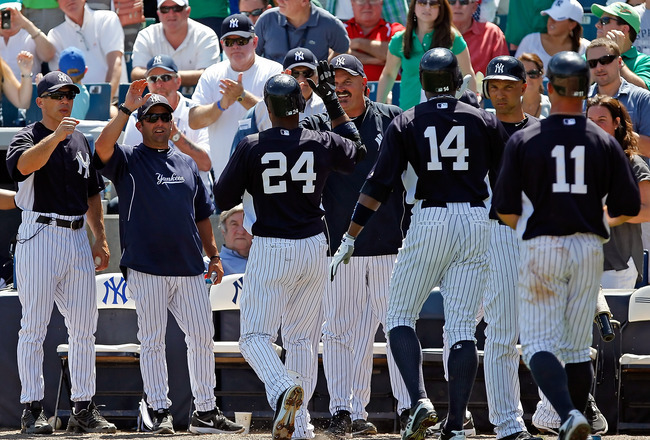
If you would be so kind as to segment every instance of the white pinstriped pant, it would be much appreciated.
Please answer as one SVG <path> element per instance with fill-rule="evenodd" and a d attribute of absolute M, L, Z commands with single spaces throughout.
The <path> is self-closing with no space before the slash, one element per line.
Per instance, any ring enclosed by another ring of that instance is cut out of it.
<path fill-rule="evenodd" d="M 245 273 L 246 279 L 240 298 L 241 326 L 240 348 L 243 355 L 265 385 L 268 403 L 275 410 L 278 398 L 288 387 L 298 384 L 304 388 L 303 405 L 297 415 L 293 438 L 313 438 L 314 434 L 307 408 L 315 387 L 317 378 L 318 345 L 321 333 L 322 319 L 321 307 L 327 274 L 327 244 L 323 233 L 304 239 L 296 240 L 256 236 L 253 240 Z M 286 352 L 286 367 L 281 361 L 272 346 L 281 325 L 282 329 L 282 342 Z"/>
<path fill-rule="evenodd" d="M 138 338 L 141 343 L 141 353 L 140 364 L 144 388 L 149 405 L 154 409 L 169 408 L 172 402 L 168 397 L 169 388 L 165 346 L 165 339 L 169 309 L 184 333 L 187 346 L 187 359 L 191 388 L 195 401 L 195 406 L 198 411 L 209 411 L 215 408 L 216 402 L 214 391 L 216 381 L 214 365 L 213 340 L 214 328 L 208 290 L 202 275 L 190 276 L 159 276 L 128 269 L 128 287 L 135 302 L 138 319 Z"/>
<path fill-rule="evenodd" d="M 352 257 L 347 265 L 340 265 L 337 275 L 332 282 L 327 281 L 323 306 L 325 322 L 323 326 L 323 364 L 330 397 L 329 410 L 332 415 L 338 410 L 347 410 L 351 412 L 352 420 L 367 419 L 368 414 L 365 409 L 370 400 L 374 336 L 380 323 L 385 324 L 388 295 L 388 285 L 396 255 Z M 410 408 L 410 397 L 394 360 L 389 344 L 386 349 L 392 391 L 398 401 L 398 412 Z"/>
<path fill-rule="evenodd" d="M 16 246 L 16 272 L 19 298 L 22 306 L 22 316 L 17 349 L 18 368 L 22 386 L 20 402 L 25 403 L 42 400 L 44 395 L 43 358 L 43 345 L 54 302 L 64 318 L 69 336 L 69 365 L 71 384 L 71 401 L 90 401 L 95 393 L 95 334 L 97 323 L 97 312 L 93 262 L 87 235 L 85 229 L 73 230 L 57 226 L 34 223 L 40 213 L 24 211 L 18 233 L 19 240 L 28 240 Z M 48 216 L 69 220 L 77 219 L 73 217 L 48 214 Z"/>

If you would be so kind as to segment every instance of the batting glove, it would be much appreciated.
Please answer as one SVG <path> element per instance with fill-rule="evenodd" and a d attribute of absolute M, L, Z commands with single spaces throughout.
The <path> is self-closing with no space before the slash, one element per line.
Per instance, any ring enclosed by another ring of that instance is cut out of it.
<path fill-rule="evenodd" d="M 334 255 L 330 264 L 330 273 L 331 281 L 333 281 L 335 275 L 336 275 L 338 267 L 342 263 L 348 264 L 354 250 L 355 237 L 351 236 L 346 232 L 343 237 L 341 243 L 339 247 Z"/>
<path fill-rule="evenodd" d="M 320 60 L 317 70 L 319 81 L 318 86 L 310 79 L 306 79 L 312 89 L 323 101 L 326 104 L 334 100 L 339 100 L 335 92 L 336 87 L 335 84 L 335 69 L 325 60 Z"/>

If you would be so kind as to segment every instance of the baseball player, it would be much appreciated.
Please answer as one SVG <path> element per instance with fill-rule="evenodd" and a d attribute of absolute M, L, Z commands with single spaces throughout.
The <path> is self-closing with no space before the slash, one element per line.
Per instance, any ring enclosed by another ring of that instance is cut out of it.
<path fill-rule="evenodd" d="M 515 230 L 521 240 L 518 287 L 521 337 L 524 358 L 537 384 L 560 416 L 562 423 L 559 432 L 559 439 L 585 440 L 591 432 L 590 424 L 579 409 L 585 408 L 593 377 L 593 371 L 589 353 L 593 317 L 603 268 L 602 243 L 609 237 L 609 227 L 622 223 L 639 212 L 640 200 L 638 188 L 627 159 L 616 140 L 583 116 L 582 108 L 589 84 L 589 69 L 585 60 L 575 52 L 560 52 L 552 57 L 548 64 L 549 96 L 552 104 L 551 115 L 538 125 L 516 132 L 507 143 L 501 170 L 494 193 L 493 203 L 501 219 Z"/>
<path fill-rule="evenodd" d="M 330 399 L 329 408 L 332 415 L 328 431 L 336 436 L 377 434 L 377 428 L 367 420 L 366 406 L 369 402 L 373 355 L 372 350 L 374 338 L 379 324 L 385 322 L 388 294 L 388 283 L 396 255 L 406 229 L 408 218 L 405 207 L 403 187 L 400 182 L 386 204 L 367 226 L 373 232 L 364 235 L 357 244 L 355 257 L 326 288 L 323 306 L 325 322 L 323 328 L 323 363 Z M 366 98 L 367 81 L 363 66 L 357 58 L 347 53 L 332 59 L 330 63 L 335 70 L 336 93 L 346 114 L 353 120 L 368 151 L 368 157 L 358 165 L 350 175 L 335 174 L 328 178 L 323 195 L 323 202 L 331 256 L 335 252 L 345 231 L 360 189 L 377 158 L 379 146 L 384 133 L 393 118 L 403 112 L 399 107 L 373 102 Z M 389 370 L 393 391 L 398 400 L 398 413 L 411 407 L 408 393 L 395 364 L 391 351 L 387 350 Z M 325 113 L 302 120 L 302 127 L 323 131 L 331 130 L 330 121 Z"/>
<path fill-rule="evenodd" d="M 437 422 L 437 415 L 425 391 L 421 362 L 421 347 L 415 331 L 415 323 L 422 307 L 434 286 L 440 286 L 446 315 L 445 329 L 451 348 L 448 363 L 449 379 L 449 414 L 441 432 L 441 440 L 464 440 L 463 419 L 477 370 L 478 361 L 474 337 L 476 316 L 488 274 L 488 248 L 490 231 L 487 210 L 482 202 L 488 197 L 487 174 L 496 174 L 503 147 L 503 134 L 495 117 L 457 100 L 454 95 L 463 82 L 456 57 L 448 49 L 434 48 L 425 53 L 420 62 L 420 80 L 428 100 L 396 117 L 387 130 L 381 145 L 377 161 L 363 186 L 348 229 L 330 265 L 331 274 L 335 275 L 341 262 L 348 262 L 354 250 L 355 239 L 379 206 L 385 201 L 398 179 L 406 172 L 407 196 L 415 202 L 410 227 L 398 254 L 390 281 L 388 311 L 386 321 L 392 352 L 411 397 L 410 417 L 402 436 L 403 440 L 422 440 L 428 428 Z"/>
<path fill-rule="evenodd" d="M 333 132 L 319 132 L 299 127 L 299 114 L 305 104 L 297 79 L 282 73 L 269 79 L 264 88 L 264 98 L 273 127 L 258 134 L 247 136 L 236 148 L 213 191 L 219 209 L 229 209 L 244 200 L 245 227 L 254 236 L 246 269 L 246 282 L 241 295 L 241 325 L 240 350 L 265 385 L 268 402 L 276 411 L 273 423 L 273 439 L 306 438 L 314 438 L 308 411 L 301 403 L 309 401 L 315 387 L 317 368 L 317 346 L 321 332 L 321 306 L 327 273 L 326 244 L 322 220 L 321 197 L 327 176 L 332 170 L 349 174 L 366 153 L 356 128 L 340 106 L 334 87 L 334 71 L 325 60 L 318 65 L 319 85 L 309 83 L 323 100 L 332 121 Z M 281 325 L 286 358 L 286 368 L 271 346 Z"/>
<path fill-rule="evenodd" d="M 208 191 L 203 184 L 195 160 L 169 144 L 173 121 L 173 108 L 164 96 L 155 94 L 141 95 L 148 82 L 142 79 L 133 82 L 117 115 L 106 125 L 96 142 L 94 162 L 104 175 L 112 181 L 119 195 L 121 266 L 136 306 L 141 347 L 141 372 L 148 403 L 154 410 L 153 432 L 163 434 L 174 434 L 173 420 L 169 410 L 171 402 L 167 395 L 168 383 L 165 349 L 165 333 L 169 309 L 185 334 L 190 382 L 196 410 L 192 415 L 189 430 L 194 433 L 241 433 L 245 428 L 226 419 L 217 406 L 214 394 L 215 380 L 212 336 L 214 332 L 209 296 L 205 288 L 202 247 L 209 259 L 208 273 L 217 273 L 216 282 L 220 282 L 223 272 L 209 217 L 213 210 Z M 137 128 L 141 132 L 143 141 L 137 146 L 117 145 L 117 141 L 130 115 L 137 109 Z M 174 231 L 173 240 L 169 236 L 169 231 Z"/>
<path fill-rule="evenodd" d="M 22 388 L 20 400 L 25 406 L 21 419 L 21 432 L 33 434 L 51 434 L 53 429 L 47 422 L 41 403 L 44 396 L 43 367 L 43 343 L 54 302 L 64 318 L 68 331 L 70 347 L 69 365 L 73 406 L 67 431 L 106 433 L 116 433 L 116 427 L 101 416 L 92 400 L 95 393 L 95 334 L 97 319 L 94 270 L 103 270 L 108 266 L 109 252 L 104 229 L 100 193 L 104 187 L 102 179 L 91 163 L 91 152 L 85 136 L 75 128 L 79 121 L 70 117 L 73 101 L 79 89 L 63 72 L 50 72 L 38 83 L 36 103 L 42 110 L 42 120 L 24 128 L 13 137 L 7 153 L 7 167 L 11 176 L 19 185 L 14 204 L 23 211 L 15 255 L 18 292 L 23 311 L 18 343 L 18 367 Z M 86 220 L 96 239 L 90 248 L 84 225 Z"/>

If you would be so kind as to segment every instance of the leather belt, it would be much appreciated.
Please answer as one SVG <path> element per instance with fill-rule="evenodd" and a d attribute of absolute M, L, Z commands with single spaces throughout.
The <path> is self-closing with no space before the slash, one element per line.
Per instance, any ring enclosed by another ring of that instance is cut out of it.
<path fill-rule="evenodd" d="M 70 229 L 75 230 L 81 229 L 84 225 L 84 221 L 83 217 L 79 219 L 73 221 L 55 218 L 40 215 L 34 222 L 44 224 L 50 224 L 54 223 L 57 226 Z"/>
<path fill-rule="evenodd" d="M 448 203 L 469 203 L 471 207 L 485 207 L 484 203 L 482 201 L 472 202 L 444 202 L 432 201 L 424 200 L 422 203 L 422 208 L 426 208 L 437 207 L 446 208 Z"/>

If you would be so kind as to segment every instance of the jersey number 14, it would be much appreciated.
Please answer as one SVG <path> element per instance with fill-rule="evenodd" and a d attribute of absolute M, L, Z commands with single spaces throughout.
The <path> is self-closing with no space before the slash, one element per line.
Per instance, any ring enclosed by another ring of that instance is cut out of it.
<path fill-rule="evenodd" d="M 567 183 L 566 170 L 566 165 L 565 146 L 561 145 L 556 145 L 551 152 L 551 156 L 555 159 L 556 167 L 556 179 L 552 186 L 552 192 L 557 193 L 587 194 L 587 186 L 585 183 L 585 146 L 578 145 L 571 150 L 570 157 L 573 161 L 574 165 L 574 175 L 575 183 L 571 184 Z"/>
<path fill-rule="evenodd" d="M 469 163 L 465 160 L 469 157 L 469 151 L 466 147 L 465 142 L 465 127 L 461 126 L 453 126 L 439 145 L 435 126 L 430 126 L 424 131 L 424 135 L 429 141 L 431 159 L 427 164 L 427 170 L 432 171 L 441 171 L 443 168 L 443 164 L 440 159 L 444 157 L 455 157 L 456 159 L 453 163 L 453 171 L 467 171 Z M 453 149 L 451 145 L 456 140 L 456 145 Z"/>
<path fill-rule="evenodd" d="M 286 179 L 281 178 L 286 174 L 288 168 L 287 157 L 282 152 L 267 152 L 261 157 L 261 164 L 268 164 L 272 162 L 277 162 L 277 166 L 265 169 L 262 174 L 262 180 L 264 192 L 266 194 L 287 193 L 287 188 Z M 302 191 L 304 194 L 313 193 L 315 190 L 315 183 L 317 175 L 314 171 L 314 153 L 311 151 L 304 151 L 296 161 L 290 171 L 290 179 L 295 182 L 299 181 L 303 181 Z M 279 178 L 275 183 L 271 182 L 271 178 Z"/>

